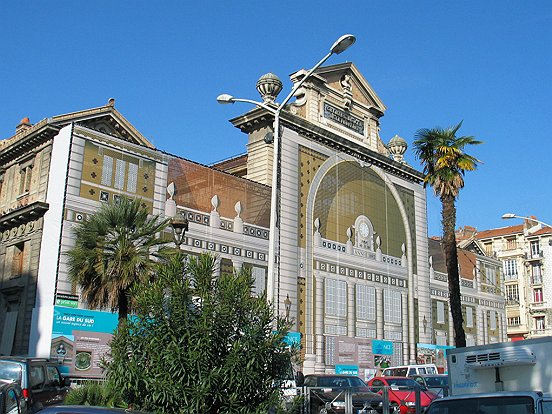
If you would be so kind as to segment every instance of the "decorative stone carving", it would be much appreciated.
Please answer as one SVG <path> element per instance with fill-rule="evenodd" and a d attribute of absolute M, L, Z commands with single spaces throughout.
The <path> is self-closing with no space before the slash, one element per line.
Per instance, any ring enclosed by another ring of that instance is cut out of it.
<path fill-rule="evenodd" d="M 405 140 L 397 135 L 396 135 L 388 142 L 387 148 L 392 156 L 393 160 L 406 165 L 406 161 L 404 159 L 404 154 L 407 150 L 408 146 Z"/>
<path fill-rule="evenodd" d="M 345 109 L 350 110 L 352 105 L 352 91 L 351 76 L 348 74 L 346 74 L 341 77 L 340 84 L 342 87 L 344 105 Z"/>
<path fill-rule="evenodd" d="M 234 222 L 233 231 L 237 233 L 243 233 L 244 226 L 243 224 L 243 220 L 240 216 L 240 215 L 242 211 L 242 206 L 240 201 L 237 201 L 234 207 L 237 215 L 234 219 Z"/>
<path fill-rule="evenodd" d="M 175 186 L 174 182 L 171 182 L 167 187 L 167 193 L 169 194 L 169 198 L 166 200 L 165 205 L 165 216 L 168 217 L 175 217 L 177 212 L 176 203 L 173 197 L 175 193 Z"/>
<path fill-rule="evenodd" d="M 267 73 L 259 78 L 257 82 L 256 87 L 264 102 L 265 103 L 273 103 L 278 95 L 282 89 L 283 85 L 280 79 L 275 74 L 271 73 Z"/>
<path fill-rule="evenodd" d="M 219 195 L 214 195 L 211 200 L 211 203 L 213 207 L 213 211 L 215 211 L 215 213 L 220 205 L 220 200 L 218 196 Z"/>
<path fill-rule="evenodd" d="M 319 218 L 316 218 L 314 222 L 315 229 L 314 238 L 314 245 L 318 247 L 322 246 L 322 237 L 320 231 L 320 227 L 321 223 Z"/>
<path fill-rule="evenodd" d="M 210 214 L 210 227 L 216 228 L 220 228 L 221 224 L 220 214 L 219 214 L 217 210 L 220 205 L 220 200 L 218 196 L 219 195 L 214 195 L 211 200 L 211 203 L 213 207 L 213 209 Z"/>

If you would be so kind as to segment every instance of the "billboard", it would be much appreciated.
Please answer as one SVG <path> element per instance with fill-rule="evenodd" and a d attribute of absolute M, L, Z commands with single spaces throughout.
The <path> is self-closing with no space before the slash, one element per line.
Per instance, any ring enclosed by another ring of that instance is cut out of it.
<path fill-rule="evenodd" d="M 101 364 L 102 359 L 111 350 L 109 345 L 113 333 L 117 326 L 118 316 L 113 313 L 59 306 L 54 306 L 54 312 L 50 358 L 58 361 L 60 370 L 64 375 L 72 377 L 97 378 L 103 377 L 103 370 Z"/>

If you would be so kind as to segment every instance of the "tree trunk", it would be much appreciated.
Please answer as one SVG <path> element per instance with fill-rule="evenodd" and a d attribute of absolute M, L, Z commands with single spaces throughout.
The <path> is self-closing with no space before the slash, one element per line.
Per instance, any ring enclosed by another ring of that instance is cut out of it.
<path fill-rule="evenodd" d="M 456 347 L 466 347 L 466 342 L 465 332 L 463 326 L 463 319 L 461 302 L 460 281 L 455 233 L 456 219 L 455 197 L 451 196 L 441 196 L 442 208 L 443 239 L 442 244 L 445 255 L 448 278 L 449 300 L 453 323 L 455 344 Z"/>
<path fill-rule="evenodd" d="M 119 328 L 127 319 L 128 313 L 128 299 L 125 291 L 119 291 L 118 296 L 118 324 Z"/>

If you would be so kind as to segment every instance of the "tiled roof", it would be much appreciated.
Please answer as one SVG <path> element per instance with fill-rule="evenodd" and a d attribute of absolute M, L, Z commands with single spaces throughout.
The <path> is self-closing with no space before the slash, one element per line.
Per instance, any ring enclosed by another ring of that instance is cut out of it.
<path fill-rule="evenodd" d="M 518 234 L 523 233 L 523 228 L 524 230 L 523 224 L 519 224 L 521 225 L 511 226 L 494 229 L 479 231 L 475 236 L 475 238 L 480 239 L 484 239 L 497 237 Z"/>
<path fill-rule="evenodd" d="M 552 234 L 552 227 L 542 227 L 544 228 L 540 229 L 537 231 L 529 234 L 528 237 L 534 236 L 538 236 L 543 235 Z"/>

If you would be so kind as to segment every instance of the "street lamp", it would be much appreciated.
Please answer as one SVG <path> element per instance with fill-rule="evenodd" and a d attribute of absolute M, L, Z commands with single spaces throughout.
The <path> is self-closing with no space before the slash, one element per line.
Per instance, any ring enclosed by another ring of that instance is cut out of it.
<path fill-rule="evenodd" d="M 532 217 L 523 216 L 514 214 L 515 213 L 506 213 L 502 215 L 502 219 L 511 219 L 515 218 L 524 219 L 530 220 L 541 224 L 544 226 L 548 227 L 552 227 L 552 226 L 544 222 Z"/>
<path fill-rule="evenodd" d="M 313 67 L 307 73 L 299 82 L 295 83 L 291 91 L 282 102 L 274 107 L 264 103 L 248 99 L 236 98 L 228 94 L 222 94 L 217 97 L 217 102 L 221 104 L 228 104 L 238 102 L 243 102 L 252 104 L 261 108 L 265 109 L 274 115 L 273 129 L 274 133 L 273 168 L 272 174 L 271 203 L 271 209 L 269 230 L 269 241 L 267 291 L 267 300 L 272 303 L 274 302 L 274 268 L 276 256 L 276 233 L 278 228 L 277 221 L 277 217 L 279 213 L 279 194 L 280 178 L 278 174 L 278 168 L 280 161 L 280 114 L 286 105 L 296 92 L 313 73 L 317 69 L 328 59 L 334 54 L 340 54 L 353 44 L 356 40 L 355 36 L 350 34 L 346 34 L 337 39 L 331 47 L 329 52 Z M 277 302 L 277 311 L 279 311 L 279 293 L 278 291 Z M 277 268 L 279 280 L 279 263 Z"/>
<path fill-rule="evenodd" d="M 189 224 L 188 220 L 181 215 L 177 215 L 171 218 L 170 225 L 173 231 L 173 236 L 175 244 L 179 248 L 183 240 L 184 235 L 188 229 Z"/>

